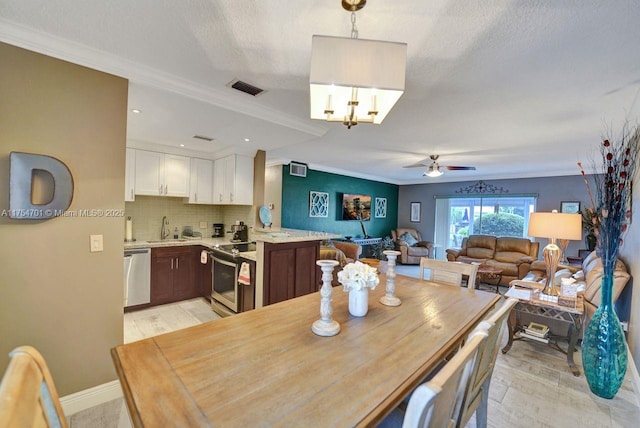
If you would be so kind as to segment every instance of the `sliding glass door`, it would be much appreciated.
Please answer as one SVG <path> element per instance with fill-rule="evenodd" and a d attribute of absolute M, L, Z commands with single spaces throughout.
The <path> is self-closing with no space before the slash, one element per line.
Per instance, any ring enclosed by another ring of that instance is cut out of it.
<path fill-rule="evenodd" d="M 537 195 L 528 195 L 492 196 L 471 196 L 467 197 L 453 196 L 436 196 L 436 207 L 435 242 L 438 248 L 449 248 L 460 247 L 463 238 L 473 234 L 482 234 L 498 236 L 526 237 L 530 213 L 535 211 Z M 438 251 L 438 258 L 446 258 L 445 251 Z"/>

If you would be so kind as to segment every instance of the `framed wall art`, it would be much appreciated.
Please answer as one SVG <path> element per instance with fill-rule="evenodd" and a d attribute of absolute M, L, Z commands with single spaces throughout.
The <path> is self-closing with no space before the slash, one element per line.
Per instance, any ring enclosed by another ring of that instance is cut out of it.
<path fill-rule="evenodd" d="M 324 217 L 328 217 L 329 207 L 329 194 L 325 192 L 310 191 L 309 217 L 319 218 Z"/>
<path fill-rule="evenodd" d="M 375 201 L 375 210 L 374 214 L 375 218 L 386 218 L 387 204 L 387 199 L 385 198 L 377 198 L 376 196 Z"/>
<path fill-rule="evenodd" d="M 562 201 L 561 204 L 561 213 L 570 213 L 574 214 L 576 213 L 580 213 L 580 202 L 578 201 Z"/>
<path fill-rule="evenodd" d="M 413 222 L 420 222 L 421 210 L 421 203 L 419 202 L 411 202 L 410 211 L 410 221 Z"/>

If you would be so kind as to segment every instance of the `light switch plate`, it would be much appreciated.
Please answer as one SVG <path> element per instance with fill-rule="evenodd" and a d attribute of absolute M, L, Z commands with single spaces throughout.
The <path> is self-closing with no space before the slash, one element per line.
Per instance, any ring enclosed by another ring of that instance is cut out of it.
<path fill-rule="evenodd" d="M 90 235 L 90 252 L 102 252 L 103 250 L 103 235 Z"/>
<path fill-rule="evenodd" d="M 206 229 L 207 227 L 207 222 L 201 222 L 203 221 L 199 222 L 199 228 L 202 229 Z"/>

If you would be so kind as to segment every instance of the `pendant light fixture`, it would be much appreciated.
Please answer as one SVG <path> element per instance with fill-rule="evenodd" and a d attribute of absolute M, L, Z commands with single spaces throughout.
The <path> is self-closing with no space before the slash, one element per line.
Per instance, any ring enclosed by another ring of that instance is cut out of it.
<path fill-rule="evenodd" d="M 312 39 L 312 54 L 310 74 L 310 118 L 333 122 L 341 122 L 349 128 L 363 122 L 368 123 L 380 124 L 403 93 L 405 84 L 405 73 L 407 44 L 394 42 L 358 39 L 358 31 L 356 25 L 356 11 L 364 7 L 366 0 L 342 0 L 342 7 L 351 13 L 352 32 L 349 38 L 314 35 Z"/>

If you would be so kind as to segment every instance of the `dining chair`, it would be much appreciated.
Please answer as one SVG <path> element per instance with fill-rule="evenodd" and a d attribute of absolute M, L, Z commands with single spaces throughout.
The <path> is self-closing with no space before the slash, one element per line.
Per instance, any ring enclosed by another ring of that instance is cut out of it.
<path fill-rule="evenodd" d="M 9 355 L 11 359 L 0 384 L 0 428 L 27 427 L 57 427 L 64 428 L 68 427 L 52 377 L 45 361 L 41 354 L 34 348 L 30 346 L 22 346 L 13 350 Z"/>
<path fill-rule="evenodd" d="M 486 331 L 478 330 L 473 333 L 457 354 L 428 382 L 419 386 L 412 394 L 407 407 L 402 424 L 402 428 L 433 427 L 453 427 L 459 419 L 462 408 L 462 401 L 469 384 L 468 380 L 474 366 L 479 348 L 487 338 Z"/>
<path fill-rule="evenodd" d="M 422 257 L 420 260 L 420 278 L 424 280 L 428 279 L 432 281 L 454 285 L 462 286 L 462 279 L 463 275 L 468 276 L 467 285 L 469 290 L 475 289 L 475 285 L 478 267 L 478 265 L 431 259 Z M 431 273 L 427 278 L 426 274 L 427 270 Z"/>
<path fill-rule="evenodd" d="M 479 347 L 477 357 L 469 379 L 469 386 L 465 393 L 459 418 L 456 427 L 464 427 L 475 412 L 477 428 L 487 428 L 487 418 L 488 396 L 491 379 L 507 318 L 519 300 L 510 297 L 492 314 L 478 325 L 471 334 L 472 335 L 476 332 L 486 332 L 487 338 Z"/>

